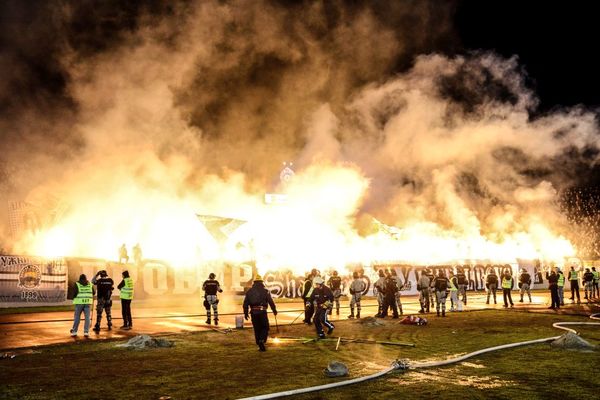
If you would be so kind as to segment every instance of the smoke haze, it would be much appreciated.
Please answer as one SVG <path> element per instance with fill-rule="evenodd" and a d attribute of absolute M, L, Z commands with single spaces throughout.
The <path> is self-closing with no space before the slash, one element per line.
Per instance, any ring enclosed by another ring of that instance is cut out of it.
<path fill-rule="evenodd" d="M 527 86 L 517 58 L 504 59 L 490 53 L 455 54 L 451 18 L 454 5 L 428 1 L 378 2 L 341 2 L 206 1 L 174 3 L 142 2 L 127 7 L 117 2 L 51 2 L 35 9 L 16 1 L 4 3 L 0 69 L 5 78 L 0 91 L 3 200 L 24 200 L 42 210 L 54 210 L 41 225 L 43 231 L 60 224 L 58 240 L 95 231 L 95 244 L 79 239 L 67 250 L 82 255 L 112 256 L 121 241 L 142 242 L 146 248 L 193 246 L 194 239 L 150 234 L 161 230 L 168 236 L 177 230 L 193 236 L 195 213 L 221 215 L 248 220 L 267 218 L 261 195 L 276 188 L 282 161 L 293 161 L 297 176 L 288 189 L 297 211 L 306 206 L 305 220 L 316 219 L 328 227 L 308 225 L 322 233 L 309 241 L 305 232 L 290 234 L 297 256 L 322 243 L 352 242 L 373 232 L 370 217 L 405 229 L 405 235 L 424 231 L 436 237 L 470 238 L 497 243 L 527 239 L 539 252 L 543 242 L 562 246 L 572 230 L 558 203 L 562 191 L 579 183 L 572 171 L 594 166 L 598 158 L 598 126 L 594 115 L 581 108 L 560 110 L 533 118 L 538 100 Z M 7 239 L 6 245 L 19 252 L 44 251 L 35 238 Z"/>

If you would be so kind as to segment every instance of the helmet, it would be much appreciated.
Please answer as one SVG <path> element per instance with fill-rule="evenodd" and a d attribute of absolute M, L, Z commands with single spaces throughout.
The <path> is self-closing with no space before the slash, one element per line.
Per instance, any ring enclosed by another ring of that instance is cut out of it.
<path fill-rule="evenodd" d="M 379 277 L 384 277 L 385 275 L 384 271 L 383 271 L 381 268 L 378 272 Z"/>
<path fill-rule="evenodd" d="M 392 269 L 391 272 L 392 276 L 397 276 L 397 272 L 396 269 Z"/>
<path fill-rule="evenodd" d="M 254 278 L 254 282 L 263 282 L 262 276 L 260 274 L 256 274 Z"/>
<path fill-rule="evenodd" d="M 333 276 L 338 276 L 338 272 L 334 270 L 333 272 Z"/>
<path fill-rule="evenodd" d="M 99 275 L 104 278 L 105 277 L 109 276 L 108 275 L 106 270 L 101 270 L 100 272 L 99 270 Z"/>
<path fill-rule="evenodd" d="M 210 273 L 209 275 L 209 279 L 213 279 L 217 276 L 213 273 Z"/>
<path fill-rule="evenodd" d="M 360 278 L 359 277 L 359 274 L 356 270 L 353 274 L 353 278 L 356 279 Z"/>
<path fill-rule="evenodd" d="M 313 284 L 323 284 L 324 282 L 324 280 L 320 277 L 318 276 L 313 279 Z"/>

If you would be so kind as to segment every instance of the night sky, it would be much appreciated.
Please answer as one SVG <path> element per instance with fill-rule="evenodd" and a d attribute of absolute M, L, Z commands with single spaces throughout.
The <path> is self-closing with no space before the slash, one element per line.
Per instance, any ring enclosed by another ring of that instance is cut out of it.
<path fill-rule="evenodd" d="M 600 107 L 600 59 L 597 54 L 600 26 L 598 22 L 598 3 L 591 1 L 473 1 L 458 2 L 454 21 L 463 50 L 483 49 L 492 50 L 506 57 L 517 55 L 520 63 L 530 78 L 530 84 L 541 99 L 540 110 L 544 111 L 559 106 L 571 106 L 582 104 L 591 107 Z"/>

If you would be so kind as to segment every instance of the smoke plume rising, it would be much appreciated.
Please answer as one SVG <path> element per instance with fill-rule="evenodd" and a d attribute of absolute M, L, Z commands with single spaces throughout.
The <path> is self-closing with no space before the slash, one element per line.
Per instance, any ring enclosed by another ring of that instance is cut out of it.
<path fill-rule="evenodd" d="M 17 252 L 52 253 L 113 257 L 120 242 L 141 242 L 148 256 L 182 262 L 206 256 L 207 250 L 201 246 L 195 213 L 221 215 L 252 221 L 251 235 L 257 237 L 255 245 L 263 249 L 276 244 L 289 258 L 271 254 L 271 263 L 331 264 L 345 252 L 349 262 L 384 256 L 422 262 L 461 258 L 560 257 L 570 254 L 570 227 L 557 202 L 562 191 L 576 184 L 570 165 L 593 165 L 598 159 L 598 129 L 593 114 L 576 108 L 533 117 L 538 100 L 527 87 L 516 57 L 504 59 L 492 54 L 446 55 L 438 51 L 452 48 L 451 6 L 432 2 L 354 3 L 335 2 L 201 1 L 169 6 L 143 2 L 131 8 L 114 4 L 90 11 L 89 3 L 69 2 L 48 4 L 29 21 L 34 37 L 17 39 L 17 31 L 2 32 L 25 50 L 2 53 L 1 69 L 9 76 L 2 91 L 2 102 L 3 200 L 22 199 L 51 215 L 40 221 L 37 234 L 5 241 Z M 291 203 L 287 213 L 264 206 L 261 195 L 276 188 L 281 161 L 293 161 L 297 176 L 287 188 Z M 403 230 L 397 239 L 382 246 L 371 217 Z M 47 77 L 30 70 L 47 43 L 35 41 L 51 34 L 54 39 L 43 63 Z M 26 18 L 17 2 L 6 6 L 21 18 Z M 414 240 L 428 243 L 415 248 Z M 21 93 L 30 86 L 34 94 Z M 284 234 L 286 245 L 277 241 Z"/>

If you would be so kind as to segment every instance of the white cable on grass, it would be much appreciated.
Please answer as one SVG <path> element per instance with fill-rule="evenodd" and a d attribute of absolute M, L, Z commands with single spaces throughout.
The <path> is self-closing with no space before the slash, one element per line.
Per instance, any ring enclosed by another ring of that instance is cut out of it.
<path fill-rule="evenodd" d="M 411 369 L 437 367 L 459 362 L 472 357 L 494 351 L 522 346 L 547 342 L 558 339 L 561 336 L 555 336 L 546 338 L 507 344 L 482 349 L 454 358 L 445 360 L 410 364 L 407 368 L 402 364 L 395 361 L 391 367 L 377 373 L 358 378 L 327 384 L 261 395 L 244 398 L 239 400 L 266 400 L 318 391 L 346 386 L 378 378 L 395 370 L 404 369 Z M 575 330 L 561 325 L 593 325 L 598 326 L 600 323 L 590 322 L 557 322 L 552 325 L 553 327 L 571 332 L 577 334 Z M 600 320 L 600 313 L 590 315 L 590 319 Z"/>

